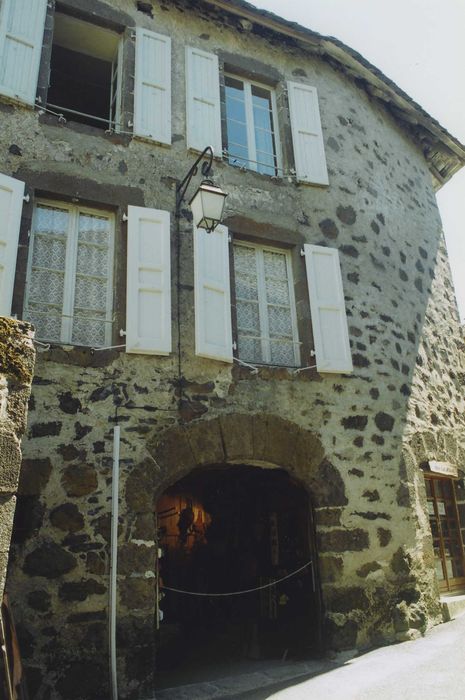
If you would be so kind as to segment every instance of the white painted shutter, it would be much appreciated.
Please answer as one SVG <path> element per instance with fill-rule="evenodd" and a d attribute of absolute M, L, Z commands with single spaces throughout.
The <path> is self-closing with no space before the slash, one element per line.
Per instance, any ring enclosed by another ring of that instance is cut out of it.
<path fill-rule="evenodd" d="M 0 5 L 0 92 L 5 95 L 16 98 L 29 104 L 35 103 L 38 76 L 41 54 L 47 4 L 47 0 L 4 0 Z"/>
<path fill-rule="evenodd" d="M 317 91 L 315 87 L 298 83 L 288 82 L 288 91 L 289 105 L 297 180 L 314 184 L 326 185 L 329 183 L 326 162 Z"/>
<path fill-rule="evenodd" d="M 136 55 L 134 105 L 134 134 L 152 139 L 160 143 L 171 144 L 171 38 L 139 27 L 136 30 Z"/>
<path fill-rule="evenodd" d="M 348 333 L 346 313 L 338 251 L 334 248 L 304 244 L 305 258 L 310 301 L 317 368 L 319 372 L 352 372 L 353 368 Z"/>
<path fill-rule="evenodd" d="M 0 316 L 9 316 L 11 312 L 11 307 L 15 274 L 19 234 L 25 183 L 0 173 Z"/>
<path fill-rule="evenodd" d="M 128 206 L 127 282 L 127 292 L 126 351 L 132 353 L 166 355 L 171 352 L 171 274 L 170 251 L 170 212 L 147 208 Z"/>
<path fill-rule="evenodd" d="M 202 152 L 206 146 L 212 146 L 216 156 L 222 155 L 221 119 L 219 77 L 219 68 L 218 57 L 214 54 L 190 47 L 186 47 L 186 93 L 187 147 Z"/>
<path fill-rule="evenodd" d="M 195 307 L 195 335 L 196 355 L 229 362 L 233 362 L 232 344 L 229 260 L 229 252 L 228 229 L 221 224 L 209 235 L 204 229 L 195 229 L 194 234 Z"/>

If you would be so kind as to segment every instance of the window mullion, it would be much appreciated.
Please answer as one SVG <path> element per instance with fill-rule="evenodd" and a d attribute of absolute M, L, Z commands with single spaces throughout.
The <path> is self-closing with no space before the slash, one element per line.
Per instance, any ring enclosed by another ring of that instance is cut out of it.
<path fill-rule="evenodd" d="M 251 83 L 244 81 L 244 91 L 245 103 L 246 117 L 247 131 L 248 149 L 249 165 L 252 170 L 258 170 L 256 146 L 254 122 L 252 96 Z"/>
<path fill-rule="evenodd" d="M 256 249 L 257 269 L 257 282 L 259 309 L 259 314 L 261 342 L 263 361 L 268 364 L 271 360 L 271 352 L 269 336 L 268 310 L 267 301 L 265 275 L 264 260 L 263 250 L 259 249 Z"/>
<path fill-rule="evenodd" d="M 71 343 L 72 339 L 73 315 L 76 269 L 77 254 L 78 234 L 78 219 L 79 213 L 76 207 L 69 208 L 69 224 L 67 242 L 65 265 L 65 273 L 63 295 L 62 326 L 61 341 L 67 343 Z"/>

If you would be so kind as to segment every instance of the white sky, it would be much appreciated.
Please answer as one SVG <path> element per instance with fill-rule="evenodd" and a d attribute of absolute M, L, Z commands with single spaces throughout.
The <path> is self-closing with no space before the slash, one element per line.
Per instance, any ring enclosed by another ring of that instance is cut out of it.
<path fill-rule="evenodd" d="M 251 0 L 257 7 L 268 10 L 320 33 L 336 37 L 360 53 L 390 78 L 453 135 L 465 144 L 465 0 L 286 0 Z M 465 230 L 465 175 L 464 167 L 437 195 L 443 223 L 461 318 L 465 321 Z"/>

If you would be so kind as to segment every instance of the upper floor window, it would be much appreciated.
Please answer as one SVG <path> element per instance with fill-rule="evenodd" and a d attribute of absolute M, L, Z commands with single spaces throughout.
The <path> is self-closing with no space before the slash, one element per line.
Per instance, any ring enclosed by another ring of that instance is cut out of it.
<path fill-rule="evenodd" d="M 77 206 L 41 201 L 35 208 L 27 279 L 24 318 L 35 325 L 37 337 L 42 340 L 80 345 L 102 346 L 111 342 L 112 298 L 112 286 L 114 223 L 112 214 Z"/>
<path fill-rule="evenodd" d="M 280 168 L 280 153 L 276 114 L 276 100 L 274 91 L 264 86 L 229 75 L 225 75 L 225 91 L 227 134 L 227 156 L 230 164 L 241 166 L 269 175 L 277 175 Z"/>
<path fill-rule="evenodd" d="M 75 121 L 95 126 L 118 129 L 120 120 L 121 90 L 121 36 L 116 33 L 56 11 L 54 21 L 54 31 L 50 70 L 50 83 L 47 96 L 47 105 L 52 111 L 63 112 L 66 117 Z"/>
<path fill-rule="evenodd" d="M 234 251 L 234 265 L 237 323 L 238 350 L 239 358 L 249 362 L 286 366 L 296 366 L 300 364 L 300 357 L 290 255 L 287 251 L 242 243 L 235 243 L 233 247 Z"/>

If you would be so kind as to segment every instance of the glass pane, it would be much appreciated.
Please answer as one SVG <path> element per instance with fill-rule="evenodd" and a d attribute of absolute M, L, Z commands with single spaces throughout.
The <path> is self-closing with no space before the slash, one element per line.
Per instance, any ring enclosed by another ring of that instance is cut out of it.
<path fill-rule="evenodd" d="M 27 320 L 35 326 L 36 332 L 36 337 L 46 340 L 56 341 L 60 341 L 62 320 L 61 313 L 61 308 L 58 314 L 49 309 L 45 312 L 37 311 L 30 306 L 27 311 Z"/>
<path fill-rule="evenodd" d="M 69 212 L 66 210 L 40 205 L 37 206 L 35 220 L 35 232 L 63 235 L 66 236 L 68 228 L 69 218 Z"/>
<path fill-rule="evenodd" d="M 105 344 L 106 313 L 108 298 L 108 277 L 111 273 L 110 266 L 110 244 L 111 222 L 108 217 L 84 213 L 80 213 L 78 224 L 78 240 L 74 297 L 74 310 L 72 340 L 74 344 L 101 346 Z"/>
<path fill-rule="evenodd" d="M 271 363 L 282 366 L 295 366 L 295 359 L 294 346 L 292 342 L 284 342 L 271 340 L 270 344 L 271 348 Z"/>
<path fill-rule="evenodd" d="M 246 302 L 242 301 L 237 304 L 237 322 L 239 331 L 246 331 L 250 334 L 260 337 L 260 333 L 259 310 L 258 303 L 254 302 Z"/>
<path fill-rule="evenodd" d="M 244 336 L 238 335 L 238 345 L 239 357 L 245 361 L 253 363 L 260 363 L 264 361 L 262 350 L 262 345 L 260 340 Z"/>
<path fill-rule="evenodd" d="M 273 338 L 288 338 L 292 341 L 292 325 L 290 309 L 279 307 L 268 306 L 268 318 L 270 337 Z"/>

